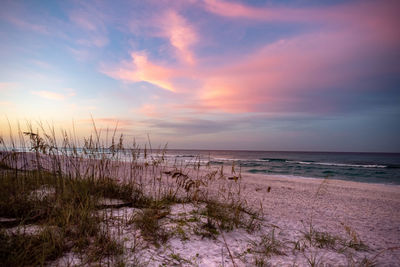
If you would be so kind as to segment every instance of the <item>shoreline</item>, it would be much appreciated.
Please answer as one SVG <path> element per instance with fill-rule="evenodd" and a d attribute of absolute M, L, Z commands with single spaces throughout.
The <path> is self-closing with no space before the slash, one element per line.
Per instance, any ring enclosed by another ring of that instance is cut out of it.
<path fill-rule="evenodd" d="M 338 179 L 339 178 L 319 177 L 306 176 L 287 174 L 277 174 L 259 173 L 255 173 L 244 170 L 242 172 L 242 176 L 252 176 L 269 177 L 275 179 L 290 179 L 309 180 L 322 181 L 326 179 L 333 181 L 355 183 L 375 185 L 394 186 L 400 187 L 400 183 L 392 183 L 376 182 L 360 181 L 350 180 L 346 178 Z M 35 158 L 35 153 L 31 151 L 19 151 L 17 152 L 0 150 L 0 161 L 2 158 L 6 158 L 7 154 L 12 153 L 23 155 L 28 155 L 28 158 L 31 160 Z M 125 160 L 121 158 L 118 161 L 112 160 L 116 165 L 121 164 L 130 164 L 129 160 Z M 193 163 L 189 163 L 184 161 L 180 162 L 176 165 L 193 165 Z M 213 169 L 219 169 L 222 165 L 209 165 Z M 207 164 L 201 165 L 202 169 L 206 169 Z M 230 164 L 224 164 L 223 167 L 230 167 Z M 59 157 L 66 157 L 66 155 L 59 155 Z M 171 165 L 172 162 L 168 162 L 167 165 Z M 18 168 L 21 168 L 23 166 L 18 165 Z M 98 160 L 96 159 L 89 159 L 92 160 Z M 309 153 L 315 153 L 314 151 Z M 141 162 L 144 163 L 145 161 Z"/>
<path fill-rule="evenodd" d="M 310 177 L 304 176 L 300 176 L 285 174 L 279 175 L 281 174 L 267 174 L 243 172 L 241 176 L 257 176 L 279 180 L 281 179 L 282 181 L 287 180 L 291 180 L 300 182 L 304 180 L 305 181 L 309 180 L 315 182 L 315 183 L 324 181 L 325 180 L 333 181 L 339 183 L 347 184 L 348 182 L 348 185 L 352 184 L 356 185 L 358 184 L 362 184 L 371 185 L 372 187 L 376 186 L 391 187 L 398 187 L 400 191 L 400 184 L 381 183 L 354 181 L 344 179 L 326 178 Z"/>

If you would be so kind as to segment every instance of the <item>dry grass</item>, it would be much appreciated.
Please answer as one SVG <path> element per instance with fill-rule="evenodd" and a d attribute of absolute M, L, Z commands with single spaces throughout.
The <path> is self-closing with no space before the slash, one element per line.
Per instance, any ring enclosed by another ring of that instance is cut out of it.
<path fill-rule="evenodd" d="M 0 222 L 1 229 L 0 262 L 10 266 L 48 264 L 68 252 L 79 254 L 83 264 L 102 264 L 123 265 L 124 248 L 121 236 L 115 236 L 110 225 L 116 223 L 112 217 L 99 214 L 99 209 L 112 209 L 124 206 L 138 209 L 134 216 L 125 220 L 124 224 L 133 224 L 140 232 L 144 240 L 157 246 L 166 242 L 173 233 L 163 228 L 161 221 L 169 214 L 169 206 L 178 203 L 191 203 L 205 208 L 202 212 L 208 222 L 200 227 L 207 237 L 215 237 L 222 231 L 242 227 L 250 231 L 255 230 L 261 217 L 259 211 L 251 209 L 240 192 L 240 176 L 230 180 L 224 176 L 223 167 L 218 171 L 210 169 L 201 172 L 199 162 L 191 165 L 178 163 L 171 165 L 165 161 L 165 148 L 152 151 L 149 143 L 143 150 L 135 143 L 125 148 L 123 136 L 116 136 L 116 129 L 105 142 L 94 124 L 94 134 L 79 142 L 73 135 L 62 132 L 61 137 L 56 137 L 55 130 L 51 127 L 46 128 L 40 123 L 35 128 L 29 123 L 26 131 L 20 131 L 16 140 L 11 136 L 7 146 L 2 136 L 0 142 L 3 146 L 0 152 L 0 217 L 9 218 Z M 28 235 L 18 230 L 10 233 L 10 226 L 19 229 L 29 224 L 39 226 L 40 232 Z M 122 206 L 113 206 L 101 204 L 101 200 L 106 198 L 123 201 Z M 181 234 L 185 234 L 182 227 Z"/>

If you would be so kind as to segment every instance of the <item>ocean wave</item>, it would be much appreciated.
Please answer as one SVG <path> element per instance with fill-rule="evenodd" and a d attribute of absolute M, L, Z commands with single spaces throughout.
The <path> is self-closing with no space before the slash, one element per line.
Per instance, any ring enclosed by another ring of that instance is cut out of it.
<path fill-rule="evenodd" d="M 217 161 L 238 161 L 242 159 L 236 159 L 228 158 L 214 157 L 213 159 Z"/>
<path fill-rule="evenodd" d="M 240 166 L 245 167 L 256 167 L 265 166 L 262 164 L 249 161 L 245 162 L 240 162 Z"/>
<path fill-rule="evenodd" d="M 370 164 L 353 164 L 339 163 L 321 162 L 311 162 L 299 161 L 297 163 L 301 164 L 312 165 L 332 166 L 341 167 L 346 167 L 371 168 L 384 168 L 388 167 L 386 165 Z"/>
<path fill-rule="evenodd" d="M 275 158 L 261 158 L 258 160 L 273 162 L 284 162 L 288 161 L 287 159 Z"/>
<path fill-rule="evenodd" d="M 262 169 L 251 169 L 247 171 L 254 174 L 259 173 L 266 173 L 264 174 L 269 173 L 269 170 L 263 169 Z"/>
<path fill-rule="evenodd" d="M 225 163 L 221 161 L 209 161 L 210 164 L 221 165 Z"/>
<path fill-rule="evenodd" d="M 204 164 L 208 164 L 209 162 L 208 160 L 204 160 L 190 159 L 187 159 L 183 160 L 183 162 L 191 164 L 198 164 L 196 163 Z"/>

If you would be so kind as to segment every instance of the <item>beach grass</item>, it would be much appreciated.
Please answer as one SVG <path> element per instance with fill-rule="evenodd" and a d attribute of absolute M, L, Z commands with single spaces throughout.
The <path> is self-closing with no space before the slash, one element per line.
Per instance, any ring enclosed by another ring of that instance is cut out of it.
<path fill-rule="evenodd" d="M 169 214 L 170 206 L 179 203 L 193 203 L 205 207 L 201 215 L 207 217 L 207 223 L 201 227 L 214 236 L 219 234 L 218 230 L 231 230 L 237 227 L 243 227 L 250 231 L 255 229 L 256 222 L 261 216 L 241 199 L 240 193 L 222 186 L 216 191 L 211 192 L 210 187 L 218 179 L 223 178 L 223 172 L 208 171 L 204 176 L 199 165 L 180 164 L 167 165 L 164 159 L 165 148 L 154 151 L 148 150 L 149 144 L 142 149 L 134 143 L 129 148 L 125 147 L 123 135 L 116 137 L 116 129 L 105 142 L 94 125 L 94 135 L 84 138 L 80 144 L 75 137 L 63 132 L 61 139 L 57 137 L 53 128 L 46 129 L 41 123 L 35 131 L 32 125 L 28 123 L 28 131 L 20 131 L 16 140 L 12 135 L 7 145 L 1 136 L 2 150 L 0 156 L 0 197 L 1 237 L 0 262 L 11 266 L 40 265 L 48 264 L 62 256 L 72 253 L 84 264 L 123 264 L 124 247 L 120 236 L 116 236 L 110 225 L 116 224 L 114 218 L 103 211 L 116 210 L 123 207 L 135 209 L 121 225 L 132 225 L 139 230 L 144 242 L 150 242 L 156 246 L 164 244 L 173 233 L 159 222 Z"/>

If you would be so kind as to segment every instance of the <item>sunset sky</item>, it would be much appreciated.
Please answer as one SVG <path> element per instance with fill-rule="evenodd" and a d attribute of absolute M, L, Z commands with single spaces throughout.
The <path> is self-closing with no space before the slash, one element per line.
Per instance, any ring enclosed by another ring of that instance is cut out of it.
<path fill-rule="evenodd" d="M 129 139 L 135 137 L 138 142 L 146 140 L 148 134 L 155 145 L 168 143 L 169 148 L 327 151 L 363 151 L 400 152 L 400 0 L 365 1 L 273 0 L 236 1 L 207 0 L 63 1 L 3 1 L 0 10 L 0 134 L 7 134 L 7 119 L 14 125 L 18 121 L 23 125 L 28 121 L 39 121 L 70 130 L 74 124 L 78 136 L 90 134 L 93 116 L 99 129 L 114 128 L 117 122 L 119 130 Z"/>

